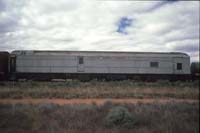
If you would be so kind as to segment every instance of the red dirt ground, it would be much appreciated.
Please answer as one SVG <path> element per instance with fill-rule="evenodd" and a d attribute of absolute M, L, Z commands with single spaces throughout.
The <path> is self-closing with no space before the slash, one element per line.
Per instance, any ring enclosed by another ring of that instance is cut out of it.
<path fill-rule="evenodd" d="M 134 104 L 139 103 L 151 103 L 156 102 L 165 104 L 166 103 L 171 102 L 182 103 L 180 102 L 191 103 L 191 104 L 194 103 L 199 104 L 199 100 L 185 99 L 0 99 L 0 104 L 10 103 L 13 104 L 19 103 L 24 104 L 33 104 L 48 103 L 52 103 L 61 105 L 68 104 L 90 104 L 95 103 L 99 105 L 100 105 L 106 102 L 106 101 L 110 101 L 114 103 L 130 103 Z"/>

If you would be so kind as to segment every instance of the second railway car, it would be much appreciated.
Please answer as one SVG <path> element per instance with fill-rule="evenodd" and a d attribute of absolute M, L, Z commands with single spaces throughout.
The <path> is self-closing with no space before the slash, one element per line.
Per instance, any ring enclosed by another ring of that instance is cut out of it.
<path fill-rule="evenodd" d="M 0 51 L 0 81 L 3 80 L 7 80 L 9 75 L 9 64 L 8 66 L 9 62 L 9 53 L 8 52 Z"/>
<path fill-rule="evenodd" d="M 120 52 L 86 51 L 12 51 L 10 61 L 10 68 L 12 73 L 12 77 L 19 79 L 31 79 L 42 80 L 75 78 L 87 80 L 96 78 L 115 79 L 140 79 L 144 80 L 163 79 L 184 79 L 189 78 L 190 74 L 190 58 L 187 54 L 183 53 L 169 53 L 147 52 Z"/>

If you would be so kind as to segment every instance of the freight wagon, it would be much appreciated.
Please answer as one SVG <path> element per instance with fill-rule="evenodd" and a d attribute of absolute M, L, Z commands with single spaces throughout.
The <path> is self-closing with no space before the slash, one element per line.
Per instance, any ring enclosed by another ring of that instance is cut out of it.
<path fill-rule="evenodd" d="M 187 54 L 183 53 L 169 52 L 170 53 L 152 52 L 116 52 L 94 51 L 26 51 L 20 50 L 18 51 L 13 51 L 10 56 L 10 67 L 11 79 L 25 79 L 40 80 L 63 79 L 78 79 L 82 80 L 99 79 L 104 79 L 111 80 L 116 79 L 155 80 L 160 79 L 177 80 L 190 79 L 190 58 Z"/>

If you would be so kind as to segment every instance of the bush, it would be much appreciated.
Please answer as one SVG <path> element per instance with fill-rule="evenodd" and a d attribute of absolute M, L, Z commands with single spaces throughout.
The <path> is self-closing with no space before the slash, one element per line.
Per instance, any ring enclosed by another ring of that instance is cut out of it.
<path fill-rule="evenodd" d="M 126 108 L 119 106 L 120 107 L 116 107 L 111 109 L 106 117 L 106 125 L 109 127 L 117 126 L 124 127 L 129 127 L 133 126 L 136 122 L 136 121 Z"/>

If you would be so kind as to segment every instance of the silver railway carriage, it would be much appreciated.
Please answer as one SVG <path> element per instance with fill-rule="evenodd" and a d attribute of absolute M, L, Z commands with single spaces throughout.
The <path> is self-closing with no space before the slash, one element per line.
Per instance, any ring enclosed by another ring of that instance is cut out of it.
<path fill-rule="evenodd" d="M 135 79 L 140 79 L 149 80 L 162 78 L 167 79 L 172 79 L 176 78 L 183 79 L 190 75 L 190 58 L 187 54 L 183 53 L 173 53 L 145 52 L 116 52 L 94 51 L 29 51 L 13 51 L 11 54 L 11 63 L 10 67 L 14 77 L 16 78 L 45 80 L 50 79 L 55 79 L 59 78 L 64 79 L 71 78 L 88 79 L 92 78 L 119 79 L 128 79 L 126 78 Z"/>

